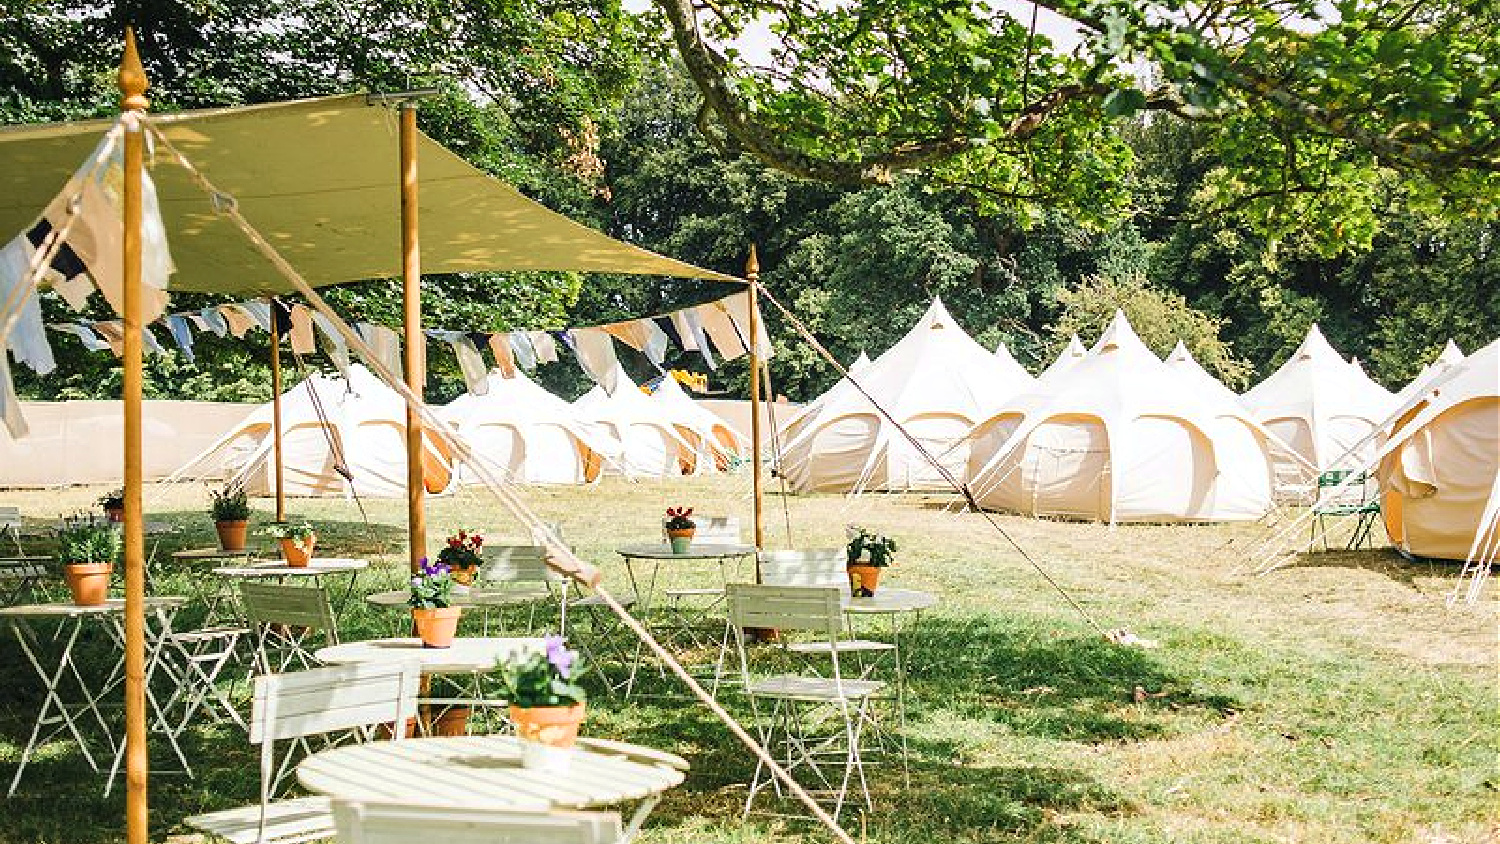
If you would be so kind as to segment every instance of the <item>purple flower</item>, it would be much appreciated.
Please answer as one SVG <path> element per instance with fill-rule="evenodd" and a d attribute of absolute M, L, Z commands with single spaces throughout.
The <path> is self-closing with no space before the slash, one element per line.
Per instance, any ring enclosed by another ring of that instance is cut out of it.
<path fill-rule="evenodd" d="M 563 679 L 568 679 L 571 668 L 575 658 L 575 654 L 566 648 L 563 636 L 549 635 L 544 638 L 547 660 L 558 672 Z"/>

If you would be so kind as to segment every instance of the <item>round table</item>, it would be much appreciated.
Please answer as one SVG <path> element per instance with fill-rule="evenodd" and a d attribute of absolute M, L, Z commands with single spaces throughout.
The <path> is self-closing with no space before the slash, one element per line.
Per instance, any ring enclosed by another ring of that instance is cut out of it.
<path fill-rule="evenodd" d="M 214 568 L 214 573 L 221 576 L 245 579 L 300 577 L 353 573 L 367 568 L 369 564 L 367 560 L 350 558 L 312 558 L 307 566 L 296 567 L 288 565 L 282 560 L 255 560 L 244 566 L 230 566 Z"/>
<path fill-rule="evenodd" d="M 321 662 L 329 665 L 360 663 L 415 662 L 421 665 L 421 672 L 435 674 L 485 672 L 495 667 L 497 661 L 528 651 L 543 649 L 542 638 L 466 637 L 455 638 L 451 648 L 425 648 L 417 638 L 392 638 L 343 643 L 318 649 L 313 655 Z"/>
<path fill-rule="evenodd" d="M 857 598 L 846 595 L 842 598 L 844 612 L 852 614 L 890 614 L 908 612 L 921 612 L 937 604 L 939 598 L 934 594 L 917 590 L 893 588 L 877 589 L 874 596 Z"/>
<path fill-rule="evenodd" d="M 631 839 L 664 791 L 683 782 L 686 763 L 670 754 L 615 742 L 592 743 L 582 739 L 566 775 L 521 767 L 521 741 L 512 736 L 468 736 L 449 738 L 423 738 L 345 746 L 315 753 L 300 763 L 296 774 L 301 785 L 316 793 L 347 800 L 407 803 L 443 808 L 480 808 L 501 810 L 544 811 L 605 806 L 628 801 L 641 801 L 621 840 Z"/>
<path fill-rule="evenodd" d="M 549 597 L 549 593 L 544 588 L 533 589 L 474 589 L 466 594 L 454 594 L 450 596 L 450 605 L 461 607 L 494 607 L 525 603 Z M 391 590 L 365 595 L 365 601 L 373 606 L 385 608 L 407 608 L 410 595 L 409 590 Z"/>

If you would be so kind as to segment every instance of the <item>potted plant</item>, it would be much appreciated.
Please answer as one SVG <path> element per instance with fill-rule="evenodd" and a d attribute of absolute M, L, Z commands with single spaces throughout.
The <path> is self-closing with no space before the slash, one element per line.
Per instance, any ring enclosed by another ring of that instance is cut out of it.
<path fill-rule="evenodd" d="M 213 517 L 221 551 L 241 551 L 245 549 L 250 509 L 248 498 L 243 486 L 232 485 L 210 491 L 211 499 L 210 513 Z"/>
<path fill-rule="evenodd" d="M 855 597 L 871 597 L 875 594 L 881 569 L 892 564 L 898 546 L 894 539 L 880 534 L 871 532 L 857 525 L 849 525 L 846 534 L 849 540 L 846 549 L 847 570 L 851 585 L 851 594 Z"/>
<path fill-rule="evenodd" d="M 440 562 L 430 563 L 425 557 L 420 560 L 419 571 L 413 575 L 410 581 L 410 596 L 408 601 L 417 633 L 425 648 L 451 648 L 461 613 L 461 608 L 451 606 L 451 592 L 453 583 L 448 566 Z"/>
<path fill-rule="evenodd" d="M 124 488 L 116 488 L 97 499 L 97 504 L 103 508 L 109 521 L 116 523 L 123 522 L 124 514 Z"/>
<path fill-rule="evenodd" d="M 286 523 L 272 524 L 265 532 L 279 541 L 285 562 L 291 567 L 306 567 L 312 558 L 316 543 L 316 534 L 311 524 L 305 522 L 296 524 Z"/>
<path fill-rule="evenodd" d="M 118 558 L 122 545 L 119 529 L 113 523 L 96 521 L 92 515 L 85 519 L 70 520 L 57 534 L 60 558 L 64 563 L 64 574 L 75 604 L 79 606 L 99 606 L 106 602 L 114 561 Z"/>
<path fill-rule="evenodd" d="M 696 524 L 691 518 L 693 508 L 674 507 L 676 508 L 667 508 L 664 528 L 674 554 L 685 554 L 689 550 L 696 528 Z"/>
<path fill-rule="evenodd" d="M 584 665 L 578 653 L 567 648 L 562 636 L 546 636 L 542 651 L 528 650 L 498 665 L 499 684 L 509 703 L 509 714 L 518 738 L 523 742 L 522 763 L 526 767 L 565 772 L 585 714 L 587 692 L 576 682 L 584 672 Z"/>
<path fill-rule="evenodd" d="M 438 553 L 438 562 L 447 565 L 454 583 L 453 594 L 458 595 L 466 594 L 475 580 L 482 561 L 483 536 L 477 532 L 468 530 L 461 530 L 456 534 L 447 538 L 447 545 Z"/>

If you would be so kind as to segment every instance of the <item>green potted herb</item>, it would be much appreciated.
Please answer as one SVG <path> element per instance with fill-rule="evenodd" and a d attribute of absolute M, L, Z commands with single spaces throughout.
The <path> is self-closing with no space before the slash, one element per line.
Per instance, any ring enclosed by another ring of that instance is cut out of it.
<path fill-rule="evenodd" d="M 305 522 L 296 524 L 282 523 L 270 525 L 265 533 L 279 540 L 285 562 L 291 567 L 306 567 L 311 560 L 316 543 L 316 534 L 311 524 Z"/>
<path fill-rule="evenodd" d="M 880 570 L 893 564 L 898 546 L 894 539 L 868 530 L 857 525 L 849 525 L 846 531 L 848 542 L 846 548 L 847 571 L 851 585 L 851 594 L 855 597 L 873 597 L 878 585 Z"/>
<path fill-rule="evenodd" d="M 59 558 L 63 561 L 64 574 L 74 602 L 77 606 L 99 606 L 106 602 L 114 563 L 121 553 L 122 541 L 118 527 L 110 522 L 100 522 L 91 515 L 85 519 L 71 520 L 57 532 Z"/>
<path fill-rule="evenodd" d="M 210 512 L 214 519 L 221 549 L 227 551 L 242 551 L 246 545 L 250 508 L 247 495 L 242 485 L 230 485 L 211 491 L 211 503 Z"/>
<path fill-rule="evenodd" d="M 530 650 L 521 652 L 497 665 L 499 685 L 508 700 L 510 718 L 523 745 L 523 766 L 561 772 L 566 771 L 585 714 L 587 693 L 576 681 L 584 672 L 584 665 L 578 653 L 567 648 L 562 636 L 546 636 L 542 651 Z"/>
<path fill-rule="evenodd" d="M 408 601 L 417 633 L 425 648 L 450 648 L 455 636 L 462 608 L 451 606 L 453 581 L 449 567 L 441 562 L 429 563 L 425 557 L 420 560 L 418 572 L 410 579 L 410 595 Z"/>
<path fill-rule="evenodd" d="M 105 511 L 108 521 L 118 523 L 123 522 L 124 514 L 124 488 L 116 488 L 98 498 L 96 503 Z"/>

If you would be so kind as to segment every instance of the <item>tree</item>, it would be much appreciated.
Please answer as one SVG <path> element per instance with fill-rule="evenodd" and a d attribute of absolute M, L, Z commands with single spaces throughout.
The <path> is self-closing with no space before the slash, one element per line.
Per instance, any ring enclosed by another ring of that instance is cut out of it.
<path fill-rule="evenodd" d="M 1209 4 L 1123 0 L 1036 0 L 1029 24 L 997 5 L 955 0 L 872 0 L 854 5 L 775 0 L 655 0 L 704 101 L 698 124 L 712 141 L 790 173 L 844 185 L 892 182 L 901 172 L 921 170 L 926 177 L 1023 210 L 1039 202 L 1107 220 L 1129 203 L 1120 178 L 1130 159 L 1119 140 L 1117 121 L 1144 110 L 1203 123 L 1230 178 L 1218 187 L 1218 208 L 1276 233 L 1312 214 L 1329 222 L 1322 247 L 1368 244 L 1370 213 L 1349 190 L 1388 170 L 1399 175 L 1414 198 L 1440 204 L 1448 213 L 1493 215 L 1500 179 L 1500 17 L 1495 2 L 1318 2 L 1314 0 L 1238 0 Z M 714 47 L 741 33 L 752 20 L 768 25 L 775 38 L 769 66 L 752 67 L 732 50 Z M 1049 10 L 1081 28 L 1083 45 L 1066 55 L 1035 31 L 1036 9 Z M 1133 63 L 1150 65 L 1152 85 L 1121 69 Z"/>

